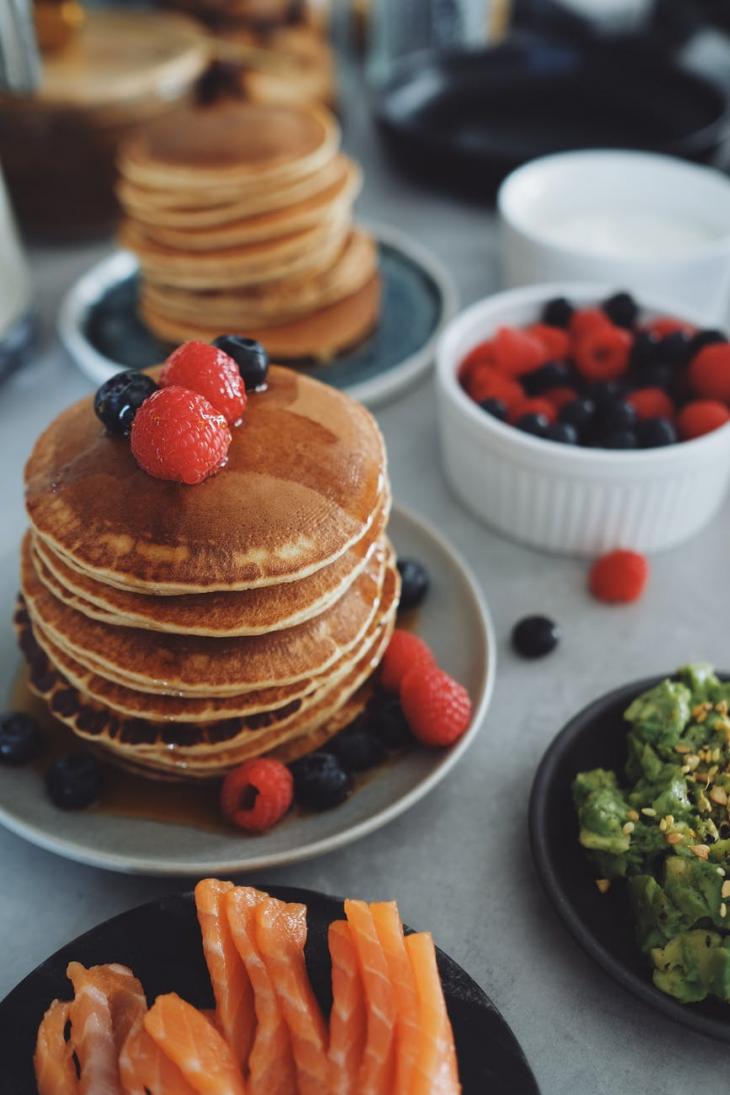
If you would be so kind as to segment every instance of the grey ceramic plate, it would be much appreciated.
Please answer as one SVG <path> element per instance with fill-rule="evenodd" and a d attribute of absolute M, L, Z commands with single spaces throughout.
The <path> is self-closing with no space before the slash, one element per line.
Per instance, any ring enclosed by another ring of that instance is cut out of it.
<path fill-rule="evenodd" d="M 293 814 L 266 835 L 251 837 L 236 831 L 215 833 L 189 827 L 89 811 L 67 812 L 57 810 L 46 797 L 40 774 L 34 769 L 0 769 L 0 823 L 37 845 L 77 861 L 122 872 L 198 876 L 218 872 L 229 873 L 297 862 L 337 849 L 379 828 L 413 805 L 441 781 L 473 741 L 483 721 L 493 690 L 496 662 L 496 644 L 490 616 L 472 576 L 447 543 L 431 529 L 401 509 L 394 510 L 388 530 L 399 554 L 421 560 L 432 574 L 432 589 L 418 613 L 417 630 L 433 649 L 441 665 L 468 688 L 474 707 L 473 724 L 461 740 L 448 751 L 413 750 L 377 771 L 341 806 L 329 812 L 303 816 Z"/>
<path fill-rule="evenodd" d="M 326 365 L 306 366 L 306 373 L 344 390 L 357 399 L 372 406 L 390 398 L 414 382 L 432 363 L 437 335 L 455 312 L 456 296 L 450 276 L 429 252 L 393 227 L 369 226 L 379 242 L 379 264 L 383 282 L 383 301 L 378 329 L 363 343 Z M 144 368 L 163 361 L 170 349 L 154 337 L 137 315 L 138 269 L 136 258 L 128 252 L 117 251 L 84 274 L 68 292 L 59 314 L 59 335 L 75 363 L 97 385 L 125 367 Z"/>

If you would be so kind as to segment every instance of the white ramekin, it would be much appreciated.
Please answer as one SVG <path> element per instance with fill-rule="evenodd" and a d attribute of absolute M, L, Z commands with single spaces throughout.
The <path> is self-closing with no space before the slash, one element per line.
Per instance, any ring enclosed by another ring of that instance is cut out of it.
<path fill-rule="evenodd" d="M 539 439 L 508 426 L 483 411 L 462 389 L 456 373 L 467 352 L 502 326 L 521 326 L 537 321 L 545 301 L 563 295 L 579 306 L 591 306 L 612 293 L 616 287 L 558 283 L 505 291 L 479 302 L 457 316 L 445 329 L 437 351 L 437 397 L 442 456 L 448 481 L 459 498 L 478 517 L 509 537 L 547 551 L 589 556 L 621 546 L 650 553 L 675 546 L 698 532 L 714 515 L 726 494 L 730 473 L 730 423 L 698 439 L 663 448 L 626 451 L 579 448 Z M 671 306 L 656 300 L 641 300 L 646 316 L 676 314 Z M 696 316 L 684 313 L 678 318 L 701 325 Z"/>

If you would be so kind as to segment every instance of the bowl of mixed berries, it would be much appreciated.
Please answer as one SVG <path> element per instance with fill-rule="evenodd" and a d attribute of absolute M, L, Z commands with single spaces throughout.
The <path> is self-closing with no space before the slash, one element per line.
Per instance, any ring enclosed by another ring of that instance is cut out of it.
<path fill-rule="evenodd" d="M 583 284 L 553 284 L 506 291 L 476 304 L 451 321 L 439 343 L 437 373 L 440 437 L 446 475 L 457 496 L 480 518 L 507 535 L 538 548 L 587 556 L 619 546 L 652 552 L 678 544 L 700 530 L 720 507 L 730 479 L 730 343 L 724 331 L 705 329 L 697 319 L 661 301 L 637 300 L 629 293 Z"/>

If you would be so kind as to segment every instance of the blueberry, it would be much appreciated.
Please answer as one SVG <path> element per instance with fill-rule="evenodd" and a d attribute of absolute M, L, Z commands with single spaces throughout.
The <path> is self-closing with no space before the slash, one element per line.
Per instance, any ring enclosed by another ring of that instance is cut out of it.
<path fill-rule="evenodd" d="M 526 658 L 539 658 L 551 652 L 558 644 L 560 635 L 559 630 L 555 622 L 544 616 L 537 615 L 526 617 L 519 621 L 513 628 L 511 636 L 512 645 L 515 652 Z"/>
<path fill-rule="evenodd" d="M 639 313 L 639 308 L 633 297 L 626 290 L 616 293 L 602 303 L 602 310 L 615 325 L 628 329 L 633 329 Z"/>
<path fill-rule="evenodd" d="M 666 390 L 670 388 L 675 378 L 674 368 L 669 364 L 660 362 L 652 362 L 642 367 L 638 370 L 636 376 L 640 387 L 657 387 Z"/>
<path fill-rule="evenodd" d="M 631 403 L 620 399 L 616 400 L 606 400 L 599 409 L 599 420 L 601 431 L 607 434 L 615 433 L 621 430 L 634 428 L 637 421 L 637 412 Z"/>
<path fill-rule="evenodd" d="M 268 353 L 262 344 L 254 339 L 232 335 L 226 335 L 215 339 L 213 344 L 222 350 L 236 361 L 247 392 L 265 390 L 269 361 Z"/>
<path fill-rule="evenodd" d="M 90 805 L 98 798 L 101 787 L 101 769 L 95 757 L 87 753 L 66 754 L 51 764 L 46 775 L 46 788 L 51 801 L 60 809 L 82 809 Z"/>
<path fill-rule="evenodd" d="M 573 426 L 580 437 L 589 427 L 593 421 L 596 409 L 595 404 L 590 398 L 578 398 L 563 405 L 560 409 L 558 417 L 560 422 Z"/>
<path fill-rule="evenodd" d="M 383 742 L 368 729 L 366 717 L 361 717 L 344 730 L 339 733 L 328 743 L 326 751 L 333 754 L 346 772 L 361 772 L 379 765 L 386 757 L 386 750 Z"/>
<path fill-rule="evenodd" d="M 636 333 L 631 351 L 630 360 L 630 364 L 634 367 L 640 367 L 651 363 L 657 361 L 657 352 L 660 340 L 651 332 L 643 330 Z"/>
<path fill-rule="evenodd" d="M 574 425 L 563 422 L 556 422 L 549 425 L 545 431 L 544 435 L 545 439 L 564 444 L 574 445 L 578 444 L 578 432 Z"/>
<path fill-rule="evenodd" d="M 691 356 L 690 350 L 691 338 L 686 332 L 679 330 L 670 333 L 659 340 L 657 351 L 657 361 L 676 367 L 688 364 Z"/>
<path fill-rule="evenodd" d="M 372 733 L 376 734 L 387 749 L 398 750 L 412 744 L 414 740 L 399 701 L 398 697 L 389 695 L 385 693 L 376 693 L 368 705 L 367 712 L 368 724 Z"/>
<path fill-rule="evenodd" d="M 565 329 L 569 326 L 574 311 L 573 307 L 565 297 L 558 297 L 547 302 L 544 307 L 541 318 L 542 323 L 552 326 Z"/>
<path fill-rule="evenodd" d="M 628 390 L 628 386 L 626 382 L 622 380 L 608 380 L 606 381 L 595 381 L 590 384 L 586 391 L 586 395 L 594 401 L 599 417 L 605 405 L 614 403 L 619 400 L 623 399 Z"/>
<path fill-rule="evenodd" d="M 698 331 L 690 338 L 689 355 L 690 359 L 703 348 L 708 345 L 727 342 L 727 337 L 721 331 L 714 329 L 703 329 Z"/>
<path fill-rule="evenodd" d="M 42 742 L 39 728 L 35 720 L 29 715 L 19 712 L 8 712 L 0 716 L 0 764 L 11 766 L 25 765 L 34 759 L 40 752 Z"/>
<path fill-rule="evenodd" d="M 337 806 L 346 800 L 352 789 L 352 778 L 344 770 L 334 754 L 320 751 L 309 754 L 296 761 L 290 766 L 294 782 L 294 793 L 299 804 L 305 809 L 324 810 Z"/>
<path fill-rule="evenodd" d="M 643 448 L 651 448 L 671 445 L 677 442 L 678 438 L 677 432 L 673 424 L 666 418 L 659 417 L 646 419 L 639 423 L 637 430 L 638 443 Z"/>
<path fill-rule="evenodd" d="M 551 388 L 567 386 L 573 378 L 573 369 L 569 363 L 561 360 L 550 361 L 526 374 L 521 377 L 525 392 L 530 396 L 538 395 Z"/>
<path fill-rule="evenodd" d="M 636 432 L 631 429 L 622 429 L 602 436 L 599 442 L 596 443 L 596 447 L 611 449 L 633 449 L 637 447 L 638 443 Z"/>
<path fill-rule="evenodd" d="M 408 610 L 416 607 L 424 600 L 430 585 L 430 576 L 425 566 L 416 560 L 404 558 L 398 560 L 397 565 L 401 579 L 401 590 L 399 610 Z"/>
<path fill-rule="evenodd" d="M 480 402 L 479 405 L 485 412 L 502 421 L 506 421 L 508 415 L 508 411 L 504 402 L 496 398 L 489 398 Z"/>
<path fill-rule="evenodd" d="M 516 428 L 526 433 L 539 437 L 543 437 L 547 428 L 550 424 L 548 419 L 545 415 L 541 414 L 528 413 L 521 416 L 515 423 Z"/>
<path fill-rule="evenodd" d="M 94 411 L 109 433 L 114 435 L 125 436 L 130 433 L 135 415 L 140 406 L 157 388 L 156 382 L 145 374 L 132 369 L 114 375 L 97 390 L 94 400 Z"/>

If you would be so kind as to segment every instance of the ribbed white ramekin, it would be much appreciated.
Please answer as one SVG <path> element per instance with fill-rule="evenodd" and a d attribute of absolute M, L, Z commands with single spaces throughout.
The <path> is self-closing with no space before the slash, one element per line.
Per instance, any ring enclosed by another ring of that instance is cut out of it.
<path fill-rule="evenodd" d="M 499 293 L 465 310 L 448 325 L 439 343 L 437 358 L 438 412 L 442 453 L 446 476 L 455 493 L 474 514 L 504 534 L 535 547 L 561 553 L 591 556 L 618 546 L 648 552 L 670 548 L 697 533 L 714 515 L 725 496 L 730 478 L 730 424 L 695 440 L 657 449 L 623 451 L 573 447 L 539 439 L 510 427 L 481 410 L 462 389 L 456 373 L 467 352 L 502 326 L 523 326 L 537 321 L 545 301 L 562 295 L 581 307 L 594 305 L 616 289 L 583 283 L 540 285 Z M 641 301 L 646 317 L 669 314 L 701 326 L 701 320 L 669 302 Z"/>

